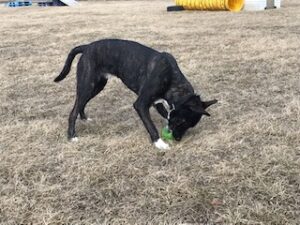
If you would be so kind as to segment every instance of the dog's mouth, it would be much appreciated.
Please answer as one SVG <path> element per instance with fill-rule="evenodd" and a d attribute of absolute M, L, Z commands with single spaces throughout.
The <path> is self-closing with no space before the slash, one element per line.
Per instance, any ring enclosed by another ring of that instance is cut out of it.
<path fill-rule="evenodd" d="M 172 132 L 173 136 L 176 141 L 180 141 L 182 138 L 182 136 L 178 135 L 176 132 Z"/>
<path fill-rule="evenodd" d="M 179 141 L 183 138 L 181 137 L 175 137 L 173 138 L 177 141 Z"/>

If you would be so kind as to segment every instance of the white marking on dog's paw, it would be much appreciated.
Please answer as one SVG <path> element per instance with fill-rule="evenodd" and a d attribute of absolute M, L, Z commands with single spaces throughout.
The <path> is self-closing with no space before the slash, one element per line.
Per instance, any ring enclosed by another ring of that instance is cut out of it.
<path fill-rule="evenodd" d="M 86 121 L 89 122 L 93 121 L 93 119 L 89 118 L 87 118 Z"/>
<path fill-rule="evenodd" d="M 79 141 L 78 137 L 73 137 L 71 140 L 71 142 L 78 142 Z"/>
<path fill-rule="evenodd" d="M 154 142 L 155 147 L 159 148 L 157 149 L 165 150 L 169 150 L 170 148 L 169 144 L 165 143 L 160 137 L 156 142 Z"/>

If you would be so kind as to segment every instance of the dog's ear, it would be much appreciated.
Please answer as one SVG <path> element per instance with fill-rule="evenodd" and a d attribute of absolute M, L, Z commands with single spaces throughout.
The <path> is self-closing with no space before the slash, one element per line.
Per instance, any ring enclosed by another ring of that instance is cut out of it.
<path fill-rule="evenodd" d="M 214 104 L 218 102 L 215 98 L 214 100 L 208 101 L 206 101 L 202 102 L 202 104 L 204 108 L 205 109 Z"/>
<path fill-rule="evenodd" d="M 200 114 L 207 115 L 205 116 L 210 116 L 210 115 L 207 111 L 206 113 L 204 106 L 203 108 L 203 103 L 200 98 L 199 95 L 194 95 L 190 97 L 186 103 L 186 104 L 191 110 Z"/>
<path fill-rule="evenodd" d="M 205 110 L 205 109 L 200 106 L 190 106 L 189 108 L 193 111 L 200 114 L 208 116 L 210 116 L 210 114 L 206 111 Z"/>

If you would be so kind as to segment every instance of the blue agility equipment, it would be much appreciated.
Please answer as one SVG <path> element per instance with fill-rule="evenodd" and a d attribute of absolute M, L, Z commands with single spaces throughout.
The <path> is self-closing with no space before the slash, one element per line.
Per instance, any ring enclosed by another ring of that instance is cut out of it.
<path fill-rule="evenodd" d="M 65 4 L 64 1 L 58 0 L 44 0 L 46 1 L 41 1 L 36 3 L 37 5 L 42 7 L 53 6 L 66 6 L 68 5 L 68 1 L 67 0 Z M 7 7 L 17 7 L 32 6 L 32 1 L 11 1 L 6 4 Z M 74 0 L 72 1 L 75 2 Z"/>
<path fill-rule="evenodd" d="M 21 1 L 23 2 L 19 1 L 13 1 L 15 2 L 11 2 L 7 3 L 7 6 L 10 7 L 21 7 L 28 6 L 32 6 L 32 2 L 30 1 Z"/>

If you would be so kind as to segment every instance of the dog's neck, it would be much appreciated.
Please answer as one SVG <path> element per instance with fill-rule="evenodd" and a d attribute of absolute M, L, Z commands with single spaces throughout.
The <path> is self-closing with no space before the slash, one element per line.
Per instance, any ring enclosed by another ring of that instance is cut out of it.
<path fill-rule="evenodd" d="M 183 97 L 187 95 L 195 93 L 194 92 L 194 90 L 190 82 L 189 82 L 181 71 L 175 59 L 172 55 L 168 53 L 164 53 L 169 62 L 172 69 L 172 77 L 170 85 L 169 85 L 168 89 L 164 95 L 164 99 L 165 99 L 170 103 L 174 103 L 178 101 Z"/>
<path fill-rule="evenodd" d="M 155 101 L 154 104 L 157 105 L 155 104 L 159 104 L 161 103 L 164 107 L 167 113 L 167 118 L 169 121 L 171 112 L 175 110 L 175 105 L 173 104 L 170 105 L 167 100 L 163 99 L 159 99 Z"/>
<path fill-rule="evenodd" d="M 178 107 L 184 98 L 185 99 L 195 94 L 194 91 L 194 90 L 190 83 L 186 80 L 183 82 L 179 82 L 170 86 L 169 90 L 164 94 L 163 99 L 165 99 L 168 103 L 170 105 L 174 105 L 177 109 L 177 105 Z"/>
<path fill-rule="evenodd" d="M 173 102 L 169 100 L 169 101 L 166 99 L 162 99 L 164 98 L 159 99 L 154 102 L 155 106 L 157 104 L 162 104 L 165 109 L 167 113 L 167 117 L 168 121 L 170 119 L 170 115 L 172 111 L 176 110 L 180 105 L 184 103 L 184 101 L 191 97 L 193 95 L 195 95 L 194 91 L 193 93 L 189 93 L 184 96 L 180 96 L 179 100 L 177 102 Z"/>

